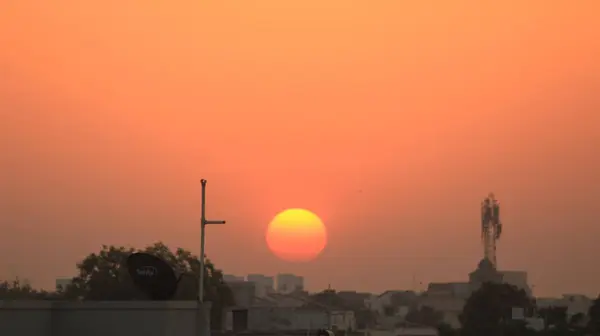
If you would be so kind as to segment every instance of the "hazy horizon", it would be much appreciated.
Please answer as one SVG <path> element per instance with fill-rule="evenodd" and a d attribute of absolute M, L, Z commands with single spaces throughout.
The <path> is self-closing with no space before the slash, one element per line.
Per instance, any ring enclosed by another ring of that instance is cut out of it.
<path fill-rule="evenodd" d="M 0 51 L 0 136 L 4 198 L 0 205 L 0 279 L 17 275 L 38 286 L 51 287 L 57 277 L 75 275 L 75 263 L 104 244 L 143 246 L 159 241 L 199 253 L 199 179 L 208 178 L 208 217 L 227 220 L 229 224 L 208 228 L 206 252 L 220 270 L 232 274 L 291 272 L 305 276 L 309 290 L 328 288 L 381 292 L 388 289 L 411 289 L 414 283 L 464 281 L 481 258 L 479 202 L 491 191 L 501 200 L 504 231 L 498 246 L 498 263 L 501 270 L 527 270 L 536 295 L 582 294 L 599 295 L 600 271 L 592 267 L 600 250 L 595 239 L 600 233 L 597 205 L 600 188 L 600 159 L 593 154 L 600 146 L 600 41 L 599 2 L 588 0 L 576 2 L 509 1 L 487 4 L 464 0 L 430 5 L 387 0 L 359 3 L 338 0 L 302 1 L 138 3 L 131 1 L 88 2 L 20 0 L 0 3 L 0 44 L 10 47 Z M 264 236 L 268 223 L 279 210 L 297 207 L 309 209 L 320 216 L 328 229 L 328 246 L 315 262 L 294 265 L 277 259 L 267 248 Z"/>

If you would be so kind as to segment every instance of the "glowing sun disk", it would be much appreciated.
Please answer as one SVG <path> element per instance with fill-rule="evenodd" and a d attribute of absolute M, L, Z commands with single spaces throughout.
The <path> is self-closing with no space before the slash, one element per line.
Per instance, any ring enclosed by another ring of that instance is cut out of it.
<path fill-rule="evenodd" d="M 267 243 L 272 252 L 281 259 L 289 261 L 309 261 L 317 257 L 325 247 L 327 239 L 326 229 L 320 218 L 315 214 L 307 210 L 295 208 L 286 210 L 281 212 L 274 217 L 270 224 L 266 234 Z"/>

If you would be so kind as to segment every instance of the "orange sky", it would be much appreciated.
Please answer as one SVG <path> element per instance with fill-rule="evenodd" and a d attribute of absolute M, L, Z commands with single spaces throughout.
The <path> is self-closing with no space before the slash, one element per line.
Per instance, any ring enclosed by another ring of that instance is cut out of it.
<path fill-rule="evenodd" d="M 208 178 L 208 218 L 229 220 L 226 226 L 208 227 L 207 254 L 229 274 L 293 272 L 306 276 L 309 289 L 333 288 L 377 291 L 411 288 L 413 281 L 462 281 L 481 258 L 478 203 L 491 190 L 502 202 L 505 227 L 498 258 L 501 269 L 528 269 L 536 294 L 597 293 L 600 273 L 593 255 L 598 254 L 600 174 L 600 160 L 594 153 L 600 145 L 600 3 L 594 0 L 566 1 L 498 1 L 491 5 L 475 1 L 146 1 L 8 0 L 0 3 L 0 147 L 1 151 L 0 276 L 20 275 L 47 287 L 58 276 L 73 275 L 75 262 L 104 243 L 140 246 L 159 240 L 198 252 L 199 178 Z M 313 263 L 297 265 L 278 261 L 267 249 L 263 235 L 272 216 L 286 207 L 306 207 L 318 213 L 327 224 L 330 242 L 322 256 Z"/>

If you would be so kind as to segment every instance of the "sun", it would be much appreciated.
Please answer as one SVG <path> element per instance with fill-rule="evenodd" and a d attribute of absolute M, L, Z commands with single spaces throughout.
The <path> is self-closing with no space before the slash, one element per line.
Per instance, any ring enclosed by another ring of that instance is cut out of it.
<path fill-rule="evenodd" d="M 270 223 L 266 233 L 266 242 L 271 251 L 278 257 L 286 261 L 301 262 L 305 262 L 313 260 L 322 252 L 326 245 L 327 241 L 327 234 L 325 226 L 319 217 L 311 211 L 296 208 L 294 209 L 288 209 L 277 214 Z"/>

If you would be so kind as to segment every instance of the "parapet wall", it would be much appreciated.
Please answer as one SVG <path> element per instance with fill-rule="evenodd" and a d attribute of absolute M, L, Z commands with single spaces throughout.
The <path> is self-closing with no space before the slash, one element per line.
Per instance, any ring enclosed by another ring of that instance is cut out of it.
<path fill-rule="evenodd" d="M 187 336 L 209 336 L 209 320 L 210 304 L 205 304 L 202 310 L 198 310 L 198 303 L 193 301 L 118 301 L 96 302 L 40 301 L 0 301 L 0 335 L 31 336 L 162 336 L 170 335 Z"/>

